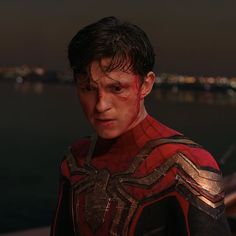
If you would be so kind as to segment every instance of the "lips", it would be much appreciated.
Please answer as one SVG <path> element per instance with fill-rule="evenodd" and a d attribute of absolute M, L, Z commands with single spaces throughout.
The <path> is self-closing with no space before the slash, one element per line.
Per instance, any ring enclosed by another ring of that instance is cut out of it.
<path fill-rule="evenodd" d="M 114 125 L 115 119 L 103 118 L 98 118 L 96 119 L 95 120 L 96 124 L 100 126 L 110 127 L 110 126 Z"/>

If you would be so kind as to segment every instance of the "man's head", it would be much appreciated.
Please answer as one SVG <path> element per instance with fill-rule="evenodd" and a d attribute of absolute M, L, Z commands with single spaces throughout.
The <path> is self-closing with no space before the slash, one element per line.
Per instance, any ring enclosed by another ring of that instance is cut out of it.
<path fill-rule="evenodd" d="M 114 17 L 108 17 L 87 26 L 79 31 L 70 42 L 69 47 L 68 55 L 71 66 L 73 70 L 76 83 L 81 104 L 87 118 L 100 137 L 107 138 L 115 138 L 137 125 L 146 115 L 146 111 L 144 105 L 144 97 L 151 91 L 155 76 L 152 70 L 154 63 L 154 53 L 151 45 L 145 33 L 138 27 L 129 23 L 125 23 L 120 21 Z"/>
<path fill-rule="evenodd" d="M 112 58 L 106 71 L 130 69 L 134 73 L 143 77 L 153 69 L 155 57 L 153 49 L 145 32 L 135 25 L 125 22 L 123 22 L 114 17 L 107 17 L 98 21 L 83 28 L 74 36 L 69 45 L 68 52 L 68 56 L 70 63 L 75 75 L 87 73 L 92 62 L 93 61 L 99 61 L 104 58 Z"/>

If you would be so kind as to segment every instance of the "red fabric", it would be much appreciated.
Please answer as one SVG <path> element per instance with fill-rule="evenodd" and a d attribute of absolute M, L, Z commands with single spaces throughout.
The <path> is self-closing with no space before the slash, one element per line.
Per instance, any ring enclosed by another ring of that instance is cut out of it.
<path fill-rule="evenodd" d="M 95 168 L 100 169 L 107 168 L 112 174 L 125 171 L 130 165 L 133 159 L 138 152 L 144 145 L 148 141 L 152 139 L 168 137 L 179 134 L 178 132 L 167 127 L 154 119 L 148 115 L 142 122 L 132 129 L 115 139 L 110 140 L 98 139 L 91 163 Z M 210 154 L 206 151 L 202 149 L 189 147 L 185 145 L 175 144 L 166 144 L 154 150 L 146 160 L 141 165 L 134 175 L 134 176 L 139 177 L 145 176 L 166 161 L 170 157 L 174 155 L 178 151 L 185 153 L 190 160 L 200 166 L 208 166 L 218 169 L 218 166 Z M 176 172 L 176 168 L 172 168 L 158 184 L 149 189 L 142 189 L 135 187 L 127 186 L 126 188 L 127 192 L 135 198 L 140 200 L 148 196 L 158 193 L 172 185 L 175 180 Z M 76 157 L 79 166 L 83 166 L 85 159 L 85 157 L 89 149 L 90 139 L 80 139 L 71 146 L 72 153 Z M 81 202 L 79 211 L 80 219 L 79 227 L 82 235 L 93 235 L 89 227 L 83 217 L 84 213 L 83 205 L 85 196 L 81 195 Z M 101 228 L 97 231 L 96 235 L 108 235 L 108 230 L 112 221 L 114 204 L 106 214 L 104 223 Z M 176 193 L 172 193 L 175 194 L 183 210 L 187 223 L 188 203 L 183 197 Z M 68 168 L 65 160 L 62 164 L 62 174 L 66 177 L 73 183 L 81 179 L 78 177 L 70 177 Z M 137 211 L 130 229 L 130 235 L 133 235 L 135 229 L 135 225 L 144 206 L 143 206 Z M 146 203 L 151 204 L 152 202 Z"/>
<path fill-rule="evenodd" d="M 134 157 L 137 153 L 144 145 L 148 141 L 152 139 L 166 137 L 174 135 L 179 134 L 179 133 L 173 130 L 158 122 L 150 116 L 147 116 L 141 123 L 131 130 L 125 133 L 116 139 L 108 140 L 103 139 L 99 138 L 97 142 L 96 148 L 93 156 L 92 163 L 95 167 L 99 168 L 107 168 L 107 166 L 112 173 L 118 172 L 126 170 L 129 166 Z M 83 165 L 84 159 L 89 148 L 90 139 L 83 139 L 77 141 L 71 146 L 73 154 L 77 157 L 79 165 Z"/>

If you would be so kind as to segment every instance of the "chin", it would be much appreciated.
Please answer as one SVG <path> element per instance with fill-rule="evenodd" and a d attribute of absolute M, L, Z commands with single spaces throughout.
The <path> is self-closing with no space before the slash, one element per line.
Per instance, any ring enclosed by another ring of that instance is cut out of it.
<path fill-rule="evenodd" d="M 119 135 L 120 137 L 120 133 L 116 132 L 112 130 L 110 131 L 99 131 L 101 132 L 97 131 L 97 135 L 102 138 L 105 139 L 113 139 L 118 137 Z"/>

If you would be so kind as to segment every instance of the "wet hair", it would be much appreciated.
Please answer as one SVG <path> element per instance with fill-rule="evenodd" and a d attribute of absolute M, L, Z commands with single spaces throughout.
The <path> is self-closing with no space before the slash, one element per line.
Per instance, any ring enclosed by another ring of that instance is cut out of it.
<path fill-rule="evenodd" d="M 111 16 L 102 19 L 83 28 L 74 36 L 69 44 L 68 51 L 68 56 L 71 67 L 74 73 L 75 79 L 77 75 L 81 75 L 90 73 L 90 66 L 93 61 L 101 62 L 102 58 L 111 58 L 109 65 L 105 68 L 106 72 L 110 72 L 114 70 L 131 71 L 136 74 L 141 76 L 142 79 L 148 72 L 152 71 L 154 65 L 155 57 L 154 51 L 150 42 L 145 32 L 137 26 L 133 24 L 119 20 L 115 17 Z"/>

